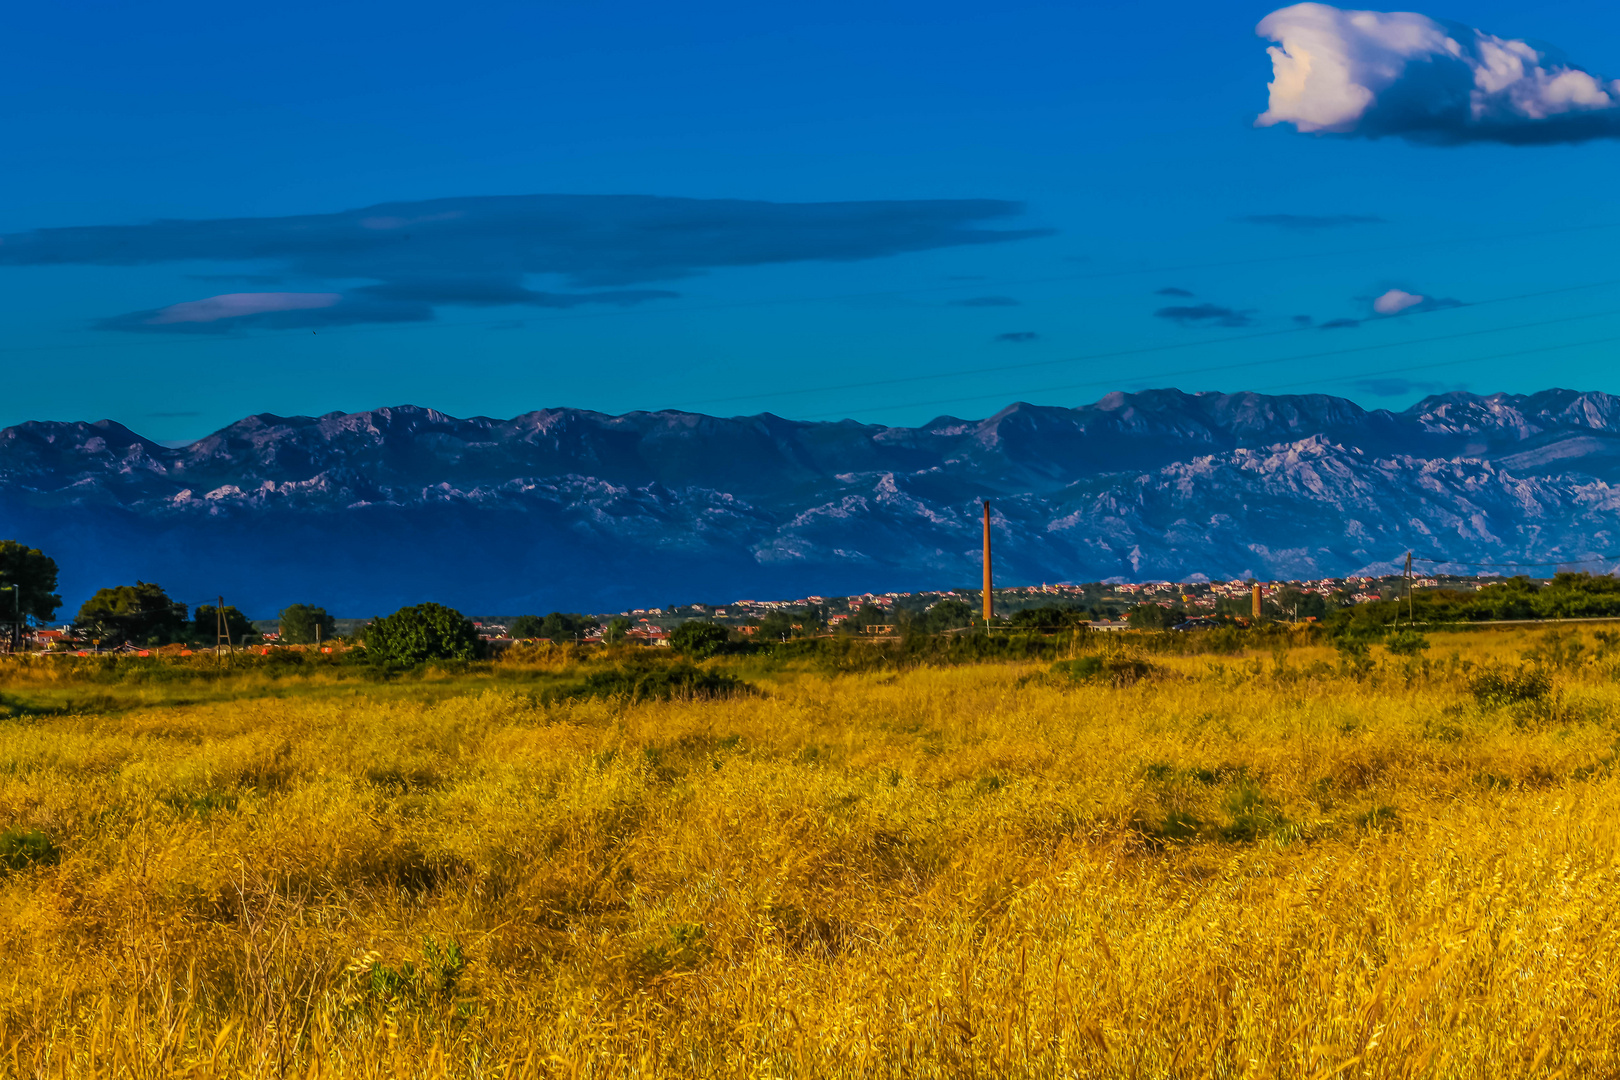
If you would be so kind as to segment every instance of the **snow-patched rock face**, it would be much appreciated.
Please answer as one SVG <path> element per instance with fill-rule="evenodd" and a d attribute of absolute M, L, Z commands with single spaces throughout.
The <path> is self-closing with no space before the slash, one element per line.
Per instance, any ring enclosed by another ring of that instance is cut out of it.
<path fill-rule="evenodd" d="M 1157 577 L 1340 574 L 1392 561 L 1408 550 L 1462 561 L 1571 558 L 1609 550 L 1620 520 L 1620 399 L 1559 389 L 1532 395 L 1439 394 L 1398 415 L 1322 395 L 1196 394 L 1162 390 L 1113 395 L 1076 410 L 1016 403 L 982 422 L 942 417 L 918 429 L 664 412 L 614 415 L 555 408 L 504 420 L 457 417 L 409 406 L 319 417 L 251 416 L 187 447 L 166 448 L 113 423 L 29 423 L 0 431 L 0 510 L 15 530 L 64 537 L 89 564 L 142 566 L 144 536 L 209 580 L 224 576 L 261 535 L 280 587 L 347 543 L 366 553 L 342 580 L 371 597 L 408 551 L 489 545 L 490 556 L 456 572 L 490 595 L 523 594 L 525 575 L 505 553 L 545 549 L 544 579 L 574 580 L 573 604 L 639 589 L 678 599 L 699 580 L 790 592 L 970 584 L 977 576 L 980 499 L 993 499 L 999 578 L 1008 581 Z M 410 579 L 432 581 L 433 561 Z"/>

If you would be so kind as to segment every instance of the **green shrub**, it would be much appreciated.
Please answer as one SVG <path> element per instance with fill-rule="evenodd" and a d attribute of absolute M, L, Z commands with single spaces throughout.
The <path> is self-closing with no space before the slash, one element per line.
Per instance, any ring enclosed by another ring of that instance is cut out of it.
<path fill-rule="evenodd" d="M 1289 823 L 1276 804 L 1266 797 L 1256 785 L 1244 781 L 1230 790 L 1225 801 L 1225 808 L 1230 818 L 1229 824 L 1221 829 L 1222 838 L 1235 842 L 1253 842 L 1264 836 L 1274 834 Z"/>
<path fill-rule="evenodd" d="M 1077 682 L 1113 682 L 1117 684 L 1134 682 L 1151 674 L 1154 670 L 1153 665 L 1141 659 L 1117 656 L 1104 656 L 1095 654 L 1054 663 L 1050 669 L 1052 674 Z"/>
<path fill-rule="evenodd" d="M 732 676 L 701 669 L 687 662 L 673 665 L 647 668 L 624 667 L 594 672 L 585 679 L 564 690 L 560 697 L 623 697 L 632 702 L 694 697 L 724 697 L 753 690 L 749 684 Z"/>
<path fill-rule="evenodd" d="M 435 603 L 426 603 L 400 609 L 391 615 L 373 620 L 365 630 L 367 656 L 375 663 L 407 665 L 415 665 L 431 660 L 474 660 L 482 655 L 482 642 L 471 622 L 458 611 Z"/>
<path fill-rule="evenodd" d="M 1470 688 L 1477 702 L 1482 706 L 1487 707 L 1539 701 L 1547 697 L 1553 689 L 1551 676 L 1544 668 L 1527 665 L 1511 672 L 1498 669 L 1483 671 L 1471 681 Z"/>
<path fill-rule="evenodd" d="M 22 870 L 32 866 L 55 865 L 60 859 L 60 851 L 45 834 L 36 831 L 12 828 L 0 832 L 0 865 L 10 870 Z"/>
<path fill-rule="evenodd" d="M 726 628 L 714 623 L 689 619 L 670 633 L 670 647 L 676 652 L 689 657 L 700 659 L 712 656 L 721 651 L 729 640 L 730 635 Z"/>
<path fill-rule="evenodd" d="M 1386 639 L 1385 646 L 1391 654 L 1403 656 L 1416 657 L 1429 648 L 1429 642 L 1426 636 L 1418 631 L 1408 629 L 1395 632 Z"/>

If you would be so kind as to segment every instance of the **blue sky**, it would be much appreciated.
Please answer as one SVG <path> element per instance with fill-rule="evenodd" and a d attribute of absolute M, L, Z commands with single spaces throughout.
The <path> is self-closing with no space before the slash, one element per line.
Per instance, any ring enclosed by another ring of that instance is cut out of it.
<path fill-rule="evenodd" d="M 12 15 L 0 99 L 5 149 L 0 178 L 0 349 L 9 377 L 0 420 L 112 418 L 166 441 L 193 438 L 251 412 L 315 414 L 410 402 L 461 415 L 511 415 L 539 407 L 664 408 L 917 424 L 940 413 L 981 417 L 1014 400 L 1071 405 L 1143 386 L 1345 394 L 1369 406 L 1400 408 L 1436 389 L 1531 391 L 1555 385 L 1619 391 L 1610 363 L 1620 345 L 1620 212 L 1611 195 L 1620 146 L 1600 97 L 1620 74 L 1620 12 L 1608 5 L 1471 3 L 1423 11 L 1425 23 L 1337 24 L 1322 13 L 1289 16 L 1272 35 L 1294 52 L 1343 45 L 1373 69 L 1387 47 L 1425 76 L 1370 86 L 1371 101 L 1344 113 L 1345 89 L 1313 84 L 1281 106 L 1267 97 L 1274 66 L 1256 29 L 1272 7 L 1220 3 L 923 5 L 862 4 L 518 4 L 38 5 Z M 1528 42 L 1534 101 L 1510 87 L 1464 116 L 1433 105 L 1440 82 L 1489 68 L 1494 40 Z M 1466 55 L 1422 54 L 1411 33 L 1433 29 Z M 1599 77 L 1569 90 L 1571 68 Z"/>

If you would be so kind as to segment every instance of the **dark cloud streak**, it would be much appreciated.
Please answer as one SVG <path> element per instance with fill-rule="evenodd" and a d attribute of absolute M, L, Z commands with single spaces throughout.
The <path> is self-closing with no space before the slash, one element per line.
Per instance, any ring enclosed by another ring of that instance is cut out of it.
<path fill-rule="evenodd" d="M 559 309 L 587 304 L 635 304 L 676 295 L 664 290 L 624 289 L 628 286 L 693 277 L 713 269 L 811 261 L 850 262 L 943 248 L 1014 241 L 1050 235 L 1051 229 L 986 229 L 982 223 L 1018 216 L 1022 204 L 998 200 L 921 200 L 798 204 L 637 196 L 528 195 L 453 198 L 384 204 L 331 214 L 52 228 L 0 236 L 0 266 L 96 265 L 133 267 L 187 261 L 256 263 L 267 272 L 206 277 L 258 283 L 279 279 L 377 282 L 350 291 L 339 304 L 319 311 L 268 312 L 224 320 L 235 326 L 283 327 L 428 320 L 437 304 L 524 305 Z M 148 325 L 149 311 L 100 320 L 102 329 L 218 332 L 223 327 L 170 322 Z M 539 292 L 524 285 L 527 275 L 550 275 L 586 292 Z"/>
<path fill-rule="evenodd" d="M 1154 312 L 1155 317 L 1171 321 L 1183 326 L 1214 326 L 1236 328 L 1252 326 L 1255 322 L 1250 311 L 1242 311 L 1219 305 L 1205 303 L 1196 305 L 1163 307 Z"/>

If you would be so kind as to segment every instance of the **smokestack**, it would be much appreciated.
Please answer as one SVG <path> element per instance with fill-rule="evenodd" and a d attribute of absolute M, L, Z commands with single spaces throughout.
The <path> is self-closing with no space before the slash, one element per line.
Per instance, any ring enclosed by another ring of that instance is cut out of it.
<path fill-rule="evenodd" d="M 990 500 L 984 500 L 983 508 L 983 617 L 987 627 L 992 619 L 992 572 L 991 549 L 991 521 Z"/>

